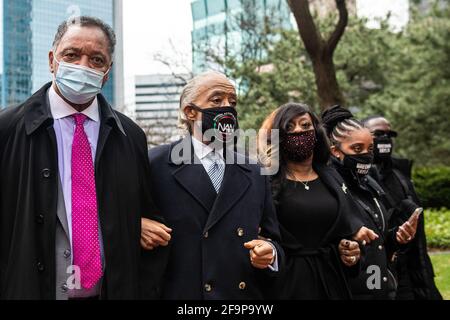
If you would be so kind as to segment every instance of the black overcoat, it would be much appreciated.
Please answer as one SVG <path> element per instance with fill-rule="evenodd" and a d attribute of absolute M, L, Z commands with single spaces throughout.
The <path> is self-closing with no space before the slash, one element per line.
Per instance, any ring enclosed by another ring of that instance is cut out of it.
<path fill-rule="evenodd" d="M 172 299 L 206 300 L 215 299 L 262 299 L 268 283 L 272 281 L 277 273 L 267 270 L 260 270 L 251 266 L 249 255 L 249 250 L 244 247 L 244 243 L 260 236 L 271 239 L 278 250 L 278 255 L 281 271 L 283 258 L 282 252 L 277 243 L 279 239 L 279 228 L 272 201 L 269 178 L 260 174 L 259 166 L 248 164 L 227 164 L 220 192 L 217 194 L 205 169 L 199 160 L 194 164 L 194 156 L 190 136 L 186 138 L 173 144 L 156 147 L 150 150 L 149 154 L 151 171 L 151 186 L 155 196 L 155 202 L 165 220 L 173 230 L 171 242 L 172 246 L 163 289 L 163 299 Z M 187 148 L 180 150 L 176 149 L 183 144 Z"/>

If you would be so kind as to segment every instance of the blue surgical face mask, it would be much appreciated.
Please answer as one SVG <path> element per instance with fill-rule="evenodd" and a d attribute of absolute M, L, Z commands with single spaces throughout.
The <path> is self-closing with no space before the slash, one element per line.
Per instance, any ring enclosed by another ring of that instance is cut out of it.
<path fill-rule="evenodd" d="M 109 70 L 106 73 L 93 69 L 79 65 L 58 61 L 55 57 L 55 60 L 59 66 L 54 78 L 57 86 L 61 94 L 69 101 L 75 104 L 85 104 L 92 100 L 96 95 L 100 93 L 103 85 L 103 80 L 106 74 L 108 74 Z"/>

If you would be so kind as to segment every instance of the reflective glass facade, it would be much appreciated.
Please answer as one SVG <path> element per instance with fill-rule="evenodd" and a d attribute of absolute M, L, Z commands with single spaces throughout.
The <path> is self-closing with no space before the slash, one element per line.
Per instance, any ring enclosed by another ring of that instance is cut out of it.
<path fill-rule="evenodd" d="M 291 28 L 290 17 L 290 10 L 287 4 L 286 0 L 195 0 L 191 2 L 191 7 L 193 22 L 192 41 L 193 61 L 193 69 L 194 75 L 211 67 L 211 63 L 208 59 L 206 52 L 212 49 L 224 56 L 230 53 L 237 52 L 240 48 L 243 41 L 248 41 L 239 26 L 239 22 L 246 19 L 262 26 L 264 17 L 270 17 L 270 21 L 280 27 L 287 28 Z"/>
<path fill-rule="evenodd" d="M 9 105 L 22 101 L 27 97 L 31 91 L 32 83 L 32 59 L 31 55 L 32 47 L 31 14 L 32 0 L 20 0 L 16 1 L 3 1 L 2 8 L 3 25 L 2 28 L 2 71 L 1 96 L 2 106 Z"/>

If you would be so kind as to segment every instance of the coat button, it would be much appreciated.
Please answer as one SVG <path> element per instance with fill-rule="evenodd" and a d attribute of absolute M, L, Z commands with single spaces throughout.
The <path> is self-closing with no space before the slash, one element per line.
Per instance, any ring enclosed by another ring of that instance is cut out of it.
<path fill-rule="evenodd" d="M 37 268 L 39 272 L 43 272 L 45 268 L 43 263 L 42 262 L 38 262 L 37 264 Z"/>
<path fill-rule="evenodd" d="M 51 175 L 51 170 L 47 168 L 46 168 L 42 170 L 42 176 L 45 178 L 49 178 Z"/>
<path fill-rule="evenodd" d="M 378 248 L 379 250 L 383 250 L 383 246 L 381 245 L 379 245 Z"/>
<path fill-rule="evenodd" d="M 239 288 L 240 290 L 244 290 L 246 287 L 246 283 L 244 282 L 240 282 L 239 284 Z"/>
<path fill-rule="evenodd" d="M 204 238 L 208 238 L 209 234 L 210 233 L 206 232 L 204 234 Z"/>
<path fill-rule="evenodd" d="M 383 282 L 387 282 L 388 280 L 388 278 L 387 277 L 383 277 Z"/>
<path fill-rule="evenodd" d="M 374 214 L 374 217 L 377 218 L 378 218 L 378 214 Z"/>
<path fill-rule="evenodd" d="M 61 291 L 64 293 L 66 293 L 68 291 L 68 287 L 66 283 L 64 283 L 61 287 Z"/>
<path fill-rule="evenodd" d="M 204 287 L 206 292 L 211 292 L 212 290 L 212 286 L 209 284 L 205 284 L 205 286 Z"/>
<path fill-rule="evenodd" d="M 237 230 L 237 234 L 240 238 L 241 237 L 244 235 L 244 229 L 242 228 L 238 228 Z"/>
<path fill-rule="evenodd" d="M 42 214 L 40 214 L 36 216 L 36 222 L 39 224 L 43 224 L 44 220 L 44 215 Z"/>
<path fill-rule="evenodd" d="M 66 249 L 63 254 L 63 255 L 65 258 L 69 258 L 71 255 L 71 251 L 68 249 Z"/>

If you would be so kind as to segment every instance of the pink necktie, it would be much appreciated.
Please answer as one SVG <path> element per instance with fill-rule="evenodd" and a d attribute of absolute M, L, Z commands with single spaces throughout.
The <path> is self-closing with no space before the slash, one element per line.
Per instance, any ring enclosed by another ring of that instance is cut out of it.
<path fill-rule="evenodd" d="M 90 145 L 86 134 L 83 125 L 87 117 L 83 114 L 74 114 L 73 117 L 76 124 L 72 148 L 72 232 L 73 254 L 73 263 L 80 268 L 81 278 L 81 284 L 83 288 L 90 289 L 97 284 L 102 275 L 102 266 L 99 241 L 98 228 L 98 218 L 94 169 Z"/>

